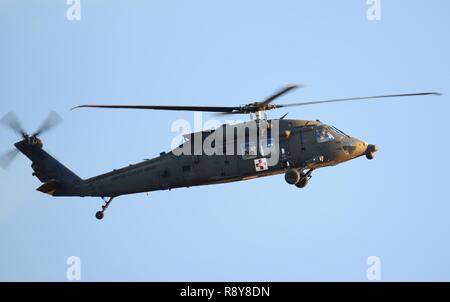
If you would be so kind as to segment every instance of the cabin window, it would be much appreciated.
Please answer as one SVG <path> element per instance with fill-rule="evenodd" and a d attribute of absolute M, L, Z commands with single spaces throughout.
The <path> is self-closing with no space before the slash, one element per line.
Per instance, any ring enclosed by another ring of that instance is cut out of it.
<path fill-rule="evenodd" d="M 255 142 L 247 142 L 242 144 L 241 145 L 241 150 L 243 158 L 244 159 L 252 159 L 257 157 L 257 146 Z"/>
<path fill-rule="evenodd" d="M 319 127 L 315 129 L 315 131 L 316 139 L 317 143 L 323 143 L 335 140 L 335 138 L 331 132 L 325 127 Z"/>
<path fill-rule="evenodd" d="M 266 138 L 268 139 L 263 139 L 261 140 L 260 151 L 261 155 L 264 156 L 268 155 L 271 152 L 271 148 L 274 147 L 275 142 L 273 138 Z M 266 154 L 267 152 L 268 154 Z"/>

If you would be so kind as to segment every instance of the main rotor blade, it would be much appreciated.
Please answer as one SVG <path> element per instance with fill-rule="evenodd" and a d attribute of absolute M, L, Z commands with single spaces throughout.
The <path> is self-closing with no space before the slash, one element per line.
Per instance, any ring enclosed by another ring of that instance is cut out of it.
<path fill-rule="evenodd" d="M 9 112 L 0 120 L 0 124 L 8 128 L 24 137 L 27 135 L 25 131 L 23 129 L 21 125 L 21 124 L 16 116 L 13 112 Z"/>
<path fill-rule="evenodd" d="M 161 110 L 184 111 L 194 111 L 211 112 L 232 113 L 240 110 L 240 107 L 222 107 L 200 106 L 170 106 L 148 105 L 80 105 L 71 109 L 84 108 L 98 108 L 121 109 L 140 109 Z"/>
<path fill-rule="evenodd" d="M 50 130 L 63 122 L 62 118 L 54 111 L 51 111 L 48 115 L 47 117 L 39 128 L 35 133 L 34 135 L 38 136 L 39 135 Z"/>
<path fill-rule="evenodd" d="M 379 96 L 359 97 L 349 98 L 335 99 L 325 100 L 315 101 L 296 103 L 275 105 L 275 108 L 280 108 L 298 106 L 303 106 L 310 105 L 328 103 L 339 102 L 350 101 L 361 100 L 378 99 L 385 98 L 406 97 L 416 96 L 435 95 L 439 96 L 443 94 L 441 94 L 436 92 L 427 92 L 423 93 L 415 93 L 405 94 L 383 95 Z"/>
<path fill-rule="evenodd" d="M 274 94 L 268 97 L 261 102 L 258 102 L 258 104 L 263 105 L 267 105 L 272 102 L 276 99 L 289 92 L 290 91 L 295 89 L 305 87 L 302 85 L 289 85 Z"/>
<path fill-rule="evenodd" d="M 20 152 L 16 149 L 13 149 L 0 156 L 0 167 L 5 170 L 6 170 L 19 153 Z"/>

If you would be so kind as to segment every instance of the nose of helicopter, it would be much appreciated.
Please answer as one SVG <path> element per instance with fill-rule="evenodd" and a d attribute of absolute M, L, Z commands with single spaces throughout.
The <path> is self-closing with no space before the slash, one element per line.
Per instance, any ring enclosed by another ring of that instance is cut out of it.
<path fill-rule="evenodd" d="M 373 144 L 369 144 L 362 140 L 356 139 L 355 138 L 357 148 L 357 152 L 358 156 L 360 156 L 364 155 L 370 160 L 374 158 L 374 153 L 378 151 L 378 146 Z"/>

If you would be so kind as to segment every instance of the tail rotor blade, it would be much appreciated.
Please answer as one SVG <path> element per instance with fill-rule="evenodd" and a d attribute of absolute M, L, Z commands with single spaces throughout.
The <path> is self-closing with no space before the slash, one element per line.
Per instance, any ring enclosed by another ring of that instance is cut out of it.
<path fill-rule="evenodd" d="M 25 131 L 23 129 L 21 125 L 21 124 L 16 116 L 13 112 L 9 112 L 0 120 L 0 124 L 10 129 L 16 133 L 17 133 L 23 137 L 25 137 L 27 135 Z"/>
<path fill-rule="evenodd" d="M 34 135 L 37 136 L 45 132 L 49 131 L 63 122 L 63 120 L 55 111 L 51 111 L 47 117 L 37 131 L 36 131 Z"/>
<path fill-rule="evenodd" d="M 6 170 L 16 157 L 19 153 L 20 152 L 16 149 L 13 149 L 0 156 L 0 167 L 4 170 Z"/>

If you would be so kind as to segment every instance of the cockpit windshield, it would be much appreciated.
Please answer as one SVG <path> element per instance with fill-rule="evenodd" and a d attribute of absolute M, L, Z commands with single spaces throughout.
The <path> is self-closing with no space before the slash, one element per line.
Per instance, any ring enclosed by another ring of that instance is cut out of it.
<path fill-rule="evenodd" d="M 340 137 L 348 137 L 348 135 L 344 133 L 344 132 L 333 126 L 330 126 L 331 129 Z"/>
<path fill-rule="evenodd" d="M 331 131 L 330 131 L 328 127 L 322 126 L 318 127 L 315 130 L 316 139 L 317 143 L 323 143 L 335 140 L 335 138 Z"/>

